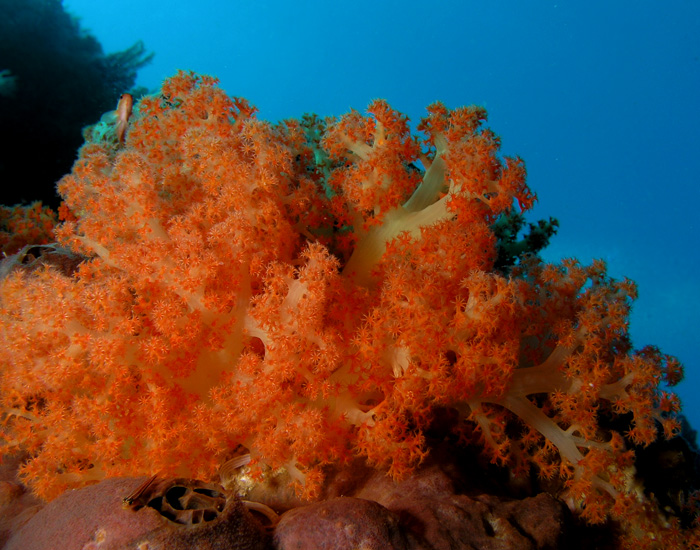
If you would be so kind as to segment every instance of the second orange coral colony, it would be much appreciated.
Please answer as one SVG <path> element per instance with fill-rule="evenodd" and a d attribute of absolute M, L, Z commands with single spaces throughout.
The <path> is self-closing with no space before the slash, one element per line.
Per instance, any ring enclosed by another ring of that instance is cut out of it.
<path fill-rule="evenodd" d="M 418 127 L 422 139 L 412 135 L 407 119 L 380 100 L 370 104 L 366 116 L 354 111 L 339 119 L 307 118 L 272 124 L 256 119 L 255 110 L 243 99 L 227 97 L 212 78 L 180 73 L 165 83 L 159 95 L 144 97 L 136 107 L 123 145 L 103 138 L 87 140 L 71 173 L 58 184 L 65 203 L 58 242 L 88 258 L 70 275 L 55 269 L 11 273 L 0 285 L 2 443 L 4 452 L 27 451 L 30 457 L 20 474 L 45 499 L 106 476 L 166 473 L 209 479 L 240 444 L 251 452 L 253 471 L 285 467 L 304 495 L 312 498 L 322 485 L 324 467 L 360 456 L 399 479 L 414 470 L 429 451 L 424 434 L 439 409 L 457 412 L 454 432 L 465 441 L 479 443 L 494 461 L 524 472 L 534 464 L 542 477 L 565 479 L 563 498 L 591 522 L 627 515 L 645 501 L 634 490 L 631 443 L 644 445 L 679 431 L 677 398 L 658 389 L 661 382 L 677 383 L 682 374 L 679 362 L 651 347 L 633 350 L 626 330 L 635 284 L 609 278 L 601 262 L 585 267 L 571 259 L 555 266 L 524 258 L 508 277 L 494 269 L 497 245 L 492 225 L 512 208 L 529 209 L 536 198 L 526 185 L 523 161 L 499 157 L 499 138 L 482 126 L 486 111 L 474 107 L 451 110 L 434 103 Z M 631 416 L 626 434 L 600 424 L 600 415 Z"/>

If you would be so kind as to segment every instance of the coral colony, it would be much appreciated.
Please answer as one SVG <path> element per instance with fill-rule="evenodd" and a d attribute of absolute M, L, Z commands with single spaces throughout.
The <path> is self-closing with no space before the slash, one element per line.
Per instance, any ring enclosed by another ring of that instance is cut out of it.
<path fill-rule="evenodd" d="M 72 271 L 49 267 L 11 272 L 0 285 L 2 450 L 29 453 L 20 475 L 38 495 L 50 500 L 65 490 L 111 476 L 161 473 L 209 479 L 240 445 L 250 454 L 253 476 L 285 468 L 299 495 L 313 499 L 322 487 L 325 468 L 360 456 L 397 479 L 410 475 L 431 450 L 425 435 L 440 411 L 451 411 L 454 438 L 479 446 L 490 459 L 518 474 L 536 470 L 541 479 L 558 480 L 558 496 L 590 524 L 611 517 L 639 524 L 638 535 L 678 536 L 678 520 L 666 520 L 635 480 L 633 448 L 678 434 L 678 398 L 659 387 L 682 379 L 682 365 L 652 346 L 634 350 L 626 330 L 635 284 L 609 278 L 601 261 L 585 267 L 572 259 L 553 266 L 526 255 L 507 270 L 497 268 L 496 224 L 508 214 L 529 209 L 534 203 L 521 159 L 499 157 L 499 137 L 482 126 L 487 113 L 477 106 L 451 110 L 435 102 L 412 135 L 407 118 L 379 99 L 364 114 L 354 111 L 338 119 L 305 118 L 273 124 L 257 119 L 249 102 L 225 95 L 212 78 L 181 72 L 134 106 L 124 144 L 94 126 L 71 173 L 59 182 L 63 222 L 55 231 L 60 245 L 87 258 Z"/>

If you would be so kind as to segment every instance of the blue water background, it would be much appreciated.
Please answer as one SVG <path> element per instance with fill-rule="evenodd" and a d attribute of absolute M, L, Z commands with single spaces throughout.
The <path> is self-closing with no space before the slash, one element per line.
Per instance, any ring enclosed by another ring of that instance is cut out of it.
<path fill-rule="evenodd" d="M 125 0 L 118 1 L 67 0 L 63 3 L 100 41 L 108 52 L 125 49 L 141 38 L 156 55 L 153 64 L 141 70 L 138 83 L 153 89 L 179 68 L 218 76 L 228 94 L 244 96 L 259 108 L 261 117 L 275 120 L 313 111 L 323 115 L 344 113 L 351 108 L 362 110 L 374 98 L 382 97 L 417 123 L 429 103 L 439 99 L 451 107 L 475 103 L 488 108 L 490 125 L 502 138 L 504 154 L 521 156 L 527 163 L 530 185 L 540 198 L 530 219 L 558 217 L 561 229 L 544 255 L 550 261 L 572 256 L 586 262 L 599 257 L 607 261 L 611 275 L 637 280 L 640 295 L 633 312 L 631 330 L 635 345 L 655 344 L 686 363 L 686 379 L 678 389 L 691 424 L 700 428 L 700 400 L 694 396 L 700 385 L 699 337 L 700 299 L 700 247 L 698 242 L 700 185 L 700 1 L 553 1 L 327 1 Z"/>

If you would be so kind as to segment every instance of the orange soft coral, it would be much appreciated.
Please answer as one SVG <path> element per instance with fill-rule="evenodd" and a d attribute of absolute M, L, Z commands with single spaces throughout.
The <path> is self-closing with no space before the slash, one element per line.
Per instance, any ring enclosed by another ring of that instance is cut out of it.
<path fill-rule="evenodd" d="M 49 208 L 42 206 L 41 202 L 35 202 L 30 205 L 0 206 L 0 251 L 6 256 L 17 253 L 23 246 L 47 244 L 53 241 L 53 231 L 57 221 L 56 213 Z"/>
<path fill-rule="evenodd" d="M 285 467 L 302 492 L 312 497 L 322 484 L 324 467 L 360 454 L 398 478 L 411 472 L 429 451 L 424 434 L 438 408 L 457 412 L 456 433 L 481 445 L 493 460 L 523 471 L 534 464 L 543 478 L 562 478 L 562 498 L 592 522 L 639 507 L 644 497 L 634 490 L 631 443 L 644 445 L 656 439 L 659 425 L 667 438 L 677 433 L 677 399 L 658 390 L 659 382 L 677 383 L 681 365 L 652 347 L 634 351 L 626 334 L 633 283 L 610 280 L 600 262 L 586 268 L 571 260 L 552 267 L 527 259 L 507 278 L 495 271 L 496 241 L 492 228 L 499 215 L 534 204 L 521 159 L 499 158 L 499 139 L 482 125 L 486 114 L 481 108 L 450 109 L 434 103 L 420 126 L 424 139 L 412 137 L 406 118 L 382 101 L 371 103 L 367 116 L 354 112 L 336 120 L 311 117 L 272 125 L 255 118 L 255 110 L 245 100 L 227 97 L 211 78 L 180 73 L 136 107 L 123 148 L 108 140 L 86 143 L 73 170 L 58 186 L 70 215 L 57 232 L 61 243 L 88 258 L 74 274 L 63 274 L 49 267 L 31 273 L 13 272 L 0 285 L 2 437 L 4 451 L 25 450 L 31 457 L 21 472 L 38 494 L 50 498 L 67 488 L 109 475 L 160 472 L 210 477 L 240 444 L 249 449 L 254 469 Z M 627 434 L 599 422 L 602 414 L 629 418 Z"/>

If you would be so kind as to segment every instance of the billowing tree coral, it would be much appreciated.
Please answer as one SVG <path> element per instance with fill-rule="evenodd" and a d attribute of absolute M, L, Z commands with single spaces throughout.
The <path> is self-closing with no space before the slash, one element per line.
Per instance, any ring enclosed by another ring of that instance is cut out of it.
<path fill-rule="evenodd" d="M 399 479 L 411 473 L 430 451 L 425 435 L 438 410 L 454 411 L 456 437 L 479 445 L 492 460 L 521 472 L 535 468 L 543 479 L 561 479 L 560 497 L 590 522 L 634 517 L 641 530 L 630 535 L 653 544 L 652 536 L 680 537 L 677 520 L 666 519 L 635 482 L 633 443 L 642 445 L 677 434 L 679 401 L 659 386 L 680 381 L 681 364 L 652 347 L 634 350 L 627 335 L 629 310 L 637 290 L 630 280 L 611 280 L 600 261 L 586 267 L 571 259 L 555 266 L 526 258 L 506 276 L 498 272 L 495 224 L 501 215 L 530 208 L 536 198 L 526 185 L 523 161 L 500 157 L 498 136 L 484 127 L 485 110 L 473 107 L 451 110 L 436 102 L 412 136 L 407 118 L 379 99 L 361 113 L 323 121 L 313 117 L 272 124 L 259 120 L 246 100 L 227 97 L 211 78 L 181 73 L 165 83 L 160 94 L 142 98 L 129 122 L 124 146 L 95 132 L 58 188 L 67 206 L 58 234 L 60 244 L 88 258 L 69 274 L 49 266 L 29 273 L 16 269 L 0 285 L 0 395 L 3 451 L 25 450 L 31 456 L 20 472 L 37 493 L 49 499 L 68 488 L 113 475 L 163 473 L 209 478 L 242 445 L 251 455 L 253 472 L 285 467 L 301 493 L 312 498 L 322 485 L 325 465 L 342 463 L 358 455 Z M 608 418 L 624 418 L 625 430 L 615 429 Z"/>

